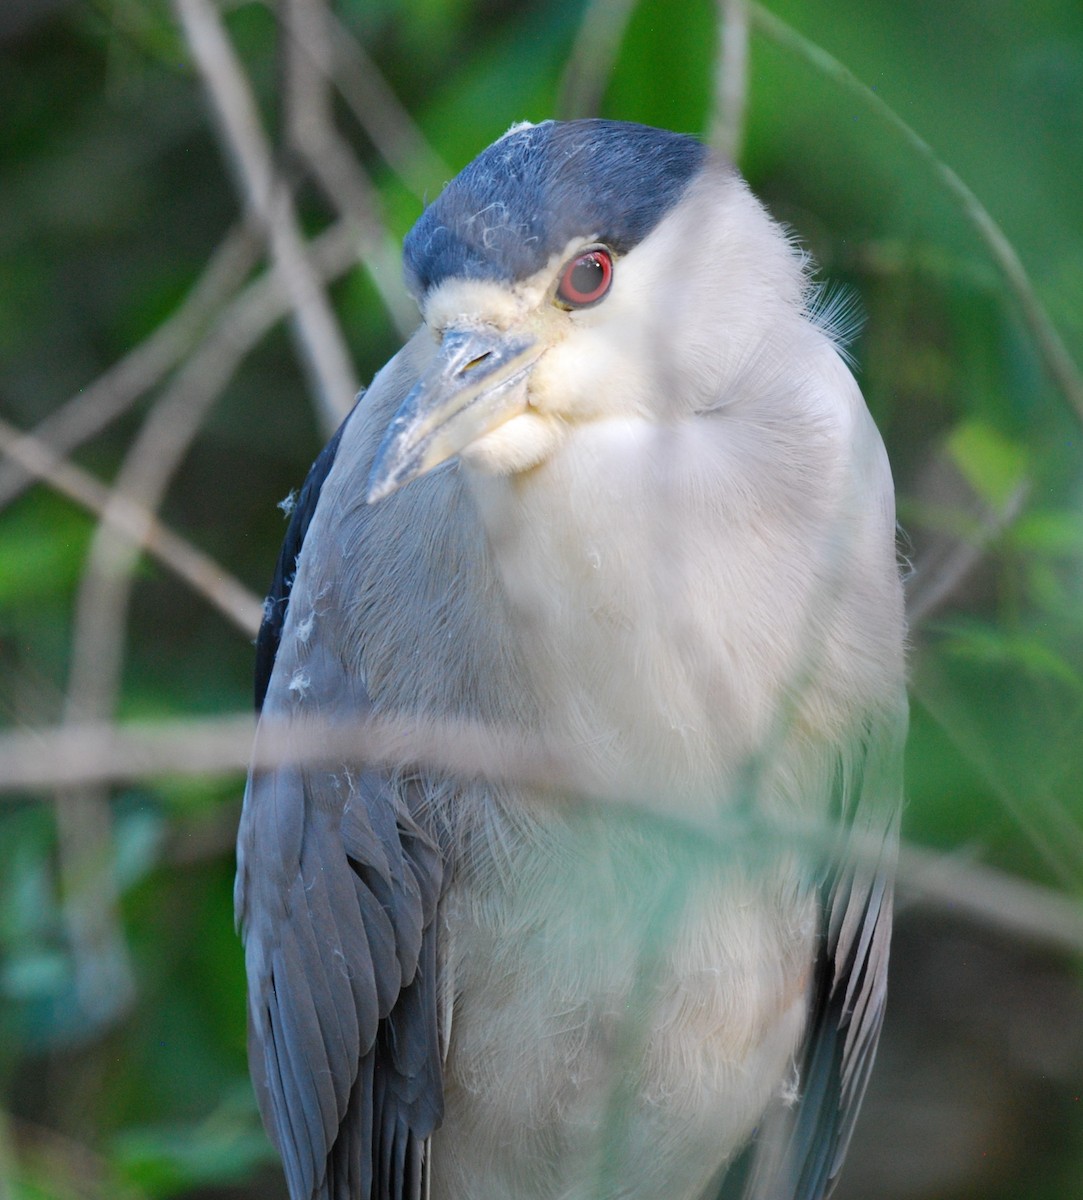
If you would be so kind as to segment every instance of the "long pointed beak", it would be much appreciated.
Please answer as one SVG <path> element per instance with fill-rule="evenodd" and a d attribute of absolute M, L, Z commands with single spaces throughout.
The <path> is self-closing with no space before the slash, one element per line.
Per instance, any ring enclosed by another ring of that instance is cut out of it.
<path fill-rule="evenodd" d="M 518 331 L 504 332 L 492 327 L 450 328 L 444 335 L 437 358 L 404 401 L 392 421 L 377 452 L 369 479 L 368 500 L 371 504 L 451 458 L 479 438 L 526 409 L 526 389 L 521 385 L 541 352 L 537 337 Z"/>

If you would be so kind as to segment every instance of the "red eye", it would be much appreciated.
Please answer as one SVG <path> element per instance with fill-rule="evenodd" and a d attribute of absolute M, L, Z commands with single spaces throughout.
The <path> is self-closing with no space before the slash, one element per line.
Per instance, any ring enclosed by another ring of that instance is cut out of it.
<path fill-rule="evenodd" d="M 556 294 L 558 301 L 571 308 L 580 308 L 592 305 L 602 299 L 609 290 L 613 275 L 613 264 L 611 255 L 602 247 L 581 253 L 563 268 Z"/>

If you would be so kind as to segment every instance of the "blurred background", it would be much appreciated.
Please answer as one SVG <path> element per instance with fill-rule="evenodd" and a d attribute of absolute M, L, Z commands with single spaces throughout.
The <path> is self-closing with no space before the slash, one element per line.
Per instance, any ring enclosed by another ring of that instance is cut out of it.
<path fill-rule="evenodd" d="M 880 1061 L 838 1195 L 845 1200 L 1065 1200 L 1083 1195 L 1083 102 L 1083 9 L 1078 0 L 638 0 L 5 0 L 0 15 L 0 1197 L 281 1197 L 285 1193 L 249 1088 L 245 1059 L 242 957 L 232 926 L 233 841 L 250 729 L 252 638 L 285 523 L 276 503 L 297 485 L 352 395 L 394 351 L 415 320 L 399 279 L 398 246 L 428 196 L 515 120 L 598 113 L 698 133 L 733 155 L 766 203 L 809 246 L 849 317 L 859 380 L 888 445 L 898 487 L 912 624 L 912 726 L 892 991 Z"/>

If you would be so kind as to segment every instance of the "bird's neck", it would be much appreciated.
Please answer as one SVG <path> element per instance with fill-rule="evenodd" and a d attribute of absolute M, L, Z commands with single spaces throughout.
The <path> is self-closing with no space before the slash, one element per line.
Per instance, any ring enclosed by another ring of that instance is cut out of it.
<path fill-rule="evenodd" d="M 816 574 L 798 565 L 811 563 L 802 523 L 758 529 L 755 497 L 726 486 L 713 426 L 701 419 L 662 427 L 643 420 L 600 421 L 579 431 L 558 454 L 531 472 L 516 476 L 474 478 L 474 489 L 495 561 L 509 599 L 547 735 L 578 758 L 587 784 L 628 794 L 712 799 L 736 786 L 752 761 L 784 743 L 794 689 L 814 675 L 809 624 L 820 624 L 815 608 Z"/>

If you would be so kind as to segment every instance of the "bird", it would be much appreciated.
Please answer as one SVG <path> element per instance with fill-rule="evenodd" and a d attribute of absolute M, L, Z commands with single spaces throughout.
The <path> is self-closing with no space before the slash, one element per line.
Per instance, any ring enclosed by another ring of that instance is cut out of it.
<path fill-rule="evenodd" d="M 417 331 L 376 376 L 313 466 L 293 506 L 256 647 L 257 739 L 239 826 L 235 901 L 246 961 L 250 1068 L 264 1123 L 281 1156 L 291 1200 L 817 1200 L 834 1187 L 871 1069 L 884 1011 L 907 714 L 904 618 L 891 473 L 883 442 L 854 379 L 838 315 L 793 233 L 772 218 L 733 164 L 692 135 L 594 117 L 514 125 L 445 185 L 403 240 L 404 278 L 421 311 Z M 513 748 L 500 772 L 394 738 L 382 752 L 361 734 L 382 722 L 443 731 L 452 748 L 481 730 Z M 323 757 L 289 750 L 324 727 L 340 732 Z"/>

